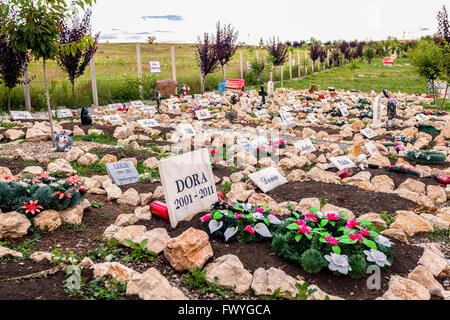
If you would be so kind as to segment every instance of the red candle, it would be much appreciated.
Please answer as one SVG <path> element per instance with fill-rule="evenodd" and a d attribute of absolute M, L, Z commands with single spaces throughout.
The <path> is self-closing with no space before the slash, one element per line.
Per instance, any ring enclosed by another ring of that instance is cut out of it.
<path fill-rule="evenodd" d="M 435 176 L 434 176 L 439 183 L 444 184 L 446 185 L 450 183 L 450 177 L 446 175 L 442 174 L 435 174 Z"/>
<path fill-rule="evenodd" d="M 342 170 L 337 173 L 338 176 L 342 179 L 343 179 L 353 176 L 353 170 L 350 168 L 346 168 Z"/>
<path fill-rule="evenodd" d="M 155 201 L 150 204 L 150 212 L 164 219 L 169 220 L 169 217 L 167 205 L 164 203 L 159 201 Z"/>

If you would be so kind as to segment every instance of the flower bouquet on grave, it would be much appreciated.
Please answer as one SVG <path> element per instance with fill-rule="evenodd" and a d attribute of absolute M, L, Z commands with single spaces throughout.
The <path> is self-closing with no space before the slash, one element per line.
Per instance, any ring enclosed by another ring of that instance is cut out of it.
<path fill-rule="evenodd" d="M 286 147 L 287 146 L 285 141 L 283 140 L 279 140 L 275 142 L 270 142 L 269 145 L 270 146 L 277 149 L 285 149 Z"/>
<path fill-rule="evenodd" d="M 4 176 L 4 182 L 0 182 L 0 207 L 1 211 L 6 212 L 16 211 L 25 214 L 30 218 L 41 211 L 50 210 L 62 211 L 76 206 L 83 200 L 87 192 L 87 188 L 81 185 L 81 178 L 77 176 L 73 176 L 67 179 L 63 179 L 59 180 L 49 175 L 45 172 L 36 176 L 32 175 L 26 175 L 21 178 L 13 176 Z"/>
<path fill-rule="evenodd" d="M 190 87 L 187 85 L 185 84 L 181 86 L 180 89 L 181 95 L 184 96 L 189 95 L 190 91 Z"/>
<path fill-rule="evenodd" d="M 397 134 L 392 137 L 391 136 L 391 141 L 396 142 L 410 143 L 414 144 L 415 143 L 415 139 L 413 137 L 409 136 L 408 136 L 404 133 L 399 133 L 401 134 Z"/>
<path fill-rule="evenodd" d="M 415 162 L 423 164 L 442 164 L 446 162 L 446 155 L 440 152 L 434 151 L 408 151 L 406 157 L 407 159 L 412 161 Z"/>
<path fill-rule="evenodd" d="M 201 219 L 201 229 L 208 233 L 210 237 L 222 240 L 227 243 L 237 241 L 241 243 L 262 242 L 268 241 L 272 239 L 272 233 L 282 221 L 277 218 L 268 206 L 257 207 L 247 204 L 239 204 L 231 205 L 227 203 L 222 203 L 214 206 L 210 214 L 205 215 Z"/>
<path fill-rule="evenodd" d="M 218 163 L 219 165 L 220 160 L 219 156 L 220 154 L 218 150 L 214 149 L 213 148 L 210 152 L 210 154 L 211 166 L 214 168 Z"/>
<path fill-rule="evenodd" d="M 367 99 L 363 98 L 360 98 L 358 101 L 358 103 L 364 106 L 366 105 L 370 105 L 370 103 Z"/>
<path fill-rule="evenodd" d="M 428 110 L 424 110 L 422 113 L 426 115 L 441 116 L 445 116 L 449 114 L 448 112 L 442 111 L 438 111 L 430 109 L 426 109 Z"/>
<path fill-rule="evenodd" d="M 420 177 L 420 174 L 417 172 L 413 170 L 402 165 L 398 166 L 383 166 L 383 169 L 390 172 L 402 173 L 411 174 Z"/>
<path fill-rule="evenodd" d="M 386 238 L 378 234 L 371 222 L 364 220 L 357 221 L 353 220 L 347 220 L 347 216 L 343 213 L 339 214 L 331 213 L 326 214 L 319 212 L 318 208 L 312 207 L 309 213 L 293 211 L 292 216 L 282 223 L 274 233 L 272 244 L 273 251 L 284 259 L 299 264 L 309 273 L 318 273 L 326 268 L 338 275 L 349 275 L 353 278 L 361 278 L 365 276 L 368 267 L 377 264 L 381 269 L 388 266 L 393 262 L 395 245 Z"/>
<path fill-rule="evenodd" d="M 442 131 L 439 129 L 438 129 L 431 125 L 421 124 L 416 125 L 417 129 L 418 127 L 419 132 L 422 132 L 433 135 L 434 134 L 438 134 Z"/>

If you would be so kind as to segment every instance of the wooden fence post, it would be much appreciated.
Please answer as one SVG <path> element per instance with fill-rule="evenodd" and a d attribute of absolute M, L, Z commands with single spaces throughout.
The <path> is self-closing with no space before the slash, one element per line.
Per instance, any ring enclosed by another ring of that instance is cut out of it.
<path fill-rule="evenodd" d="M 240 78 L 243 79 L 243 54 L 241 49 L 240 54 Z"/>
<path fill-rule="evenodd" d="M 28 68 L 26 68 L 23 74 L 24 84 L 23 83 L 24 89 L 24 97 L 26 109 L 27 111 L 31 112 L 31 99 L 30 92 L 28 72 Z"/>
<path fill-rule="evenodd" d="M 289 66 L 290 76 L 290 80 L 292 80 L 292 53 L 293 52 L 289 51 Z"/>
<path fill-rule="evenodd" d="M 140 43 L 137 43 L 136 46 L 137 57 L 138 73 L 138 79 L 141 80 L 142 80 L 142 67 L 141 56 Z M 143 86 L 141 85 L 139 87 L 140 95 L 142 98 L 143 92 Z"/>
<path fill-rule="evenodd" d="M 93 56 L 90 62 L 91 72 L 92 94 L 94 107 L 97 108 L 99 107 L 98 97 L 97 86 L 95 68 L 95 61 Z"/>

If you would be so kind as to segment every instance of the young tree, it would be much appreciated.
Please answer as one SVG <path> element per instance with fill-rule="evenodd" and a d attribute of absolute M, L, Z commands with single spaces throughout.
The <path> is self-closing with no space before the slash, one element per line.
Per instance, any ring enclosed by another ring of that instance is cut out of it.
<path fill-rule="evenodd" d="M 271 41 L 270 39 L 267 47 L 269 55 L 269 61 L 275 66 L 281 66 L 286 62 L 288 53 L 288 47 L 284 44 L 274 37 Z"/>
<path fill-rule="evenodd" d="M 51 60 L 55 58 L 58 52 L 59 48 L 60 21 L 64 20 L 79 9 L 84 9 L 86 5 L 90 5 L 97 0 L 73 0 L 70 5 L 63 0 L 0 0 L 0 18 L 3 22 L 1 29 L 1 33 L 6 36 L 6 39 L 10 45 L 19 50 L 25 51 L 29 50 L 36 60 L 43 59 L 43 68 L 46 97 L 53 147 L 55 146 L 55 139 L 53 126 L 46 65 L 47 60 Z M 82 48 L 87 45 L 92 45 L 93 39 L 87 36 L 81 42 L 68 44 L 60 47 L 65 53 L 75 52 L 77 47 Z"/>
<path fill-rule="evenodd" d="M 216 71 L 218 67 L 219 63 L 216 54 L 214 46 L 214 38 L 207 33 L 204 33 L 203 41 L 199 36 L 198 41 L 196 48 L 196 55 L 197 63 L 200 69 L 201 77 L 201 90 L 203 94 L 205 90 L 205 79 L 207 75 Z"/>
<path fill-rule="evenodd" d="M 98 48 L 98 40 L 99 34 L 95 35 L 93 45 L 85 46 L 82 48 L 76 48 L 76 50 L 68 54 L 63 52 L 60 47 L 57 58 L 57 62 L 59 66 L 67 75 L 72 86 L 72 92 L 73 108 L 76 108 L 75 87 L 75 79 L 82 76 Z M 82 41 L 86 34 L 87 35 L 91 36 L 91 26 L 90 21 L 91 15 L 91 11 L 87 10 L 82 20 L 80 21 L 79 17 L 75 15 L 72 21 L 63 21 L 60 23 L 61 27 L 61 31 L 59 35 L 59 41 L 61 45 L 65 45 Z"/>
<path fill-rule="evenodd" d="M 315 43 L 311 43 L 310 48 L 310 57 L 313 62 L 312 65 L 312 71 L 314 74 L 314 67 L 317 60 L 320 56 L 320 47 L 318 42 L 313 42 Z"/>
<path fill-rule="evenodd" d="M 375 51 L 373 47 L 369 46 L 363 52 L 364 57 L 367 59 L 369 66 L 371 63 L 371 62 L 375 57 Z"/>
<path fill-rule="evenodd" d="M 21 83 L 20 79 L 28 64 L 29 60 L 29 56 L 26 51 L 21 51 L 9 46 L 4 35 L 0 34 L 0 79 L 8 89 L 8 112 L 12 111 L 11 110 L 11 90 L 17 85 Z"/>
<path fill-rule="evenodd" d="M 447 85 L 445 91 L 443 101 L 441 106 L 441 110 L 444 108 L 450 83 L 450 36 L 449 21 L 447 11 L 445 5 L 438 13 L 437 20 L 438 18 L 438 33 L 435 39 L 435 41 L 441 49 L 442 57 L 440 60 L 441 74 L 441 79 L 446 81 Z"/>
<path fill-rule="evenodd" d="M 150 44 L 152 44 L 156 41 L 156 37 L 154 36 L 150 36 L 147 38 L 147 42 Z"/>
<path fill-rule="evenodd" d="M 221 27 L 220 22 L 218 22 L 216 26 L 216 41 L 214 47 L 217 59 L 222 67 L 223 81 L 227 80 L 226 79 L 225 70 L 225 65 L 229 62 L 236 52 L 238 45 L 237 46 L 238 32 L 233 31 L 235 30 L 231 26 L 231 24 Z"/>
<path fill-rule="evenodd" d="M 426 79 L 432 83 L 433 88 L 434 104 L 436 104 L 436 98 L 434 84 L 435 86 L 435 80 L 438 79 L 441 73 L 441 61 L 442 56 L 441 49 L 434 42 L 423 40 L 421 40 L 415 49 L 409 50 L 408 55 L 416 69 L 416 72 L 422 77 Z"/>

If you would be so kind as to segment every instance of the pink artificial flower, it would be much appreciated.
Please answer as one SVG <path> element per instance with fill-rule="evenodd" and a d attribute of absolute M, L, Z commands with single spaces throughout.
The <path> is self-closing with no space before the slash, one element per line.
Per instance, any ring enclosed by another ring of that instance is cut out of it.
<path fill-rule="evenodd" d="M 248 226 L 243 230 L 251 234 L 254 234 L 255 233 L 255 229 L 251 226 L 250 225 Z"/>
<path fill-rule="evenodd" d="M 257 208 L 259 209 L 255 209 L 254 212 L 257 213 L 263 213 L 266 211 L 262 208 Z"/>
<path fill-rule="evenodd" d="M 339 216 L 338 216 L 334 213 L 328 213 L 326 219 L 330 221 L 335 220 L 333 221 L 337 221 L 339 220 Z"/>
<path fill-rule="evenodd" d="M 318 222 L 318 220 L 314 213 L 310 213 L 305 215 L 305 219 L 310 220 L 312 220 Z"/>
<path fill-rule="evenodd" d="M 307 226 L 303 226 L 299 228 L 298 231 L 299 233 L 306 234 L 312 234 L 312 232 Z"/>
<path fill-rule="evenodd" d="M 214 160 L 214 164 L 217 164 L 221 161 L 219 160 L 221 159 L 217 158 L 215 159 Z"/>
<path fill-rule="evenodd" d="M 211 219 L 213 217 L 209 214 L 206 215 L 201 218 L 201 222 L 203 223 Z"/>
<path fill-rule="evenodd" d="M 238 219 L 243 218 L 243 216 L 241 214 L 237 213 L 235 213 L 235 217 Z"/>
<path fill-rule="evenodd" d="M 340 245 L 339 244 L 339 242 L 333 237 L 330 236 L 323 238 L 330 244 L 334 246 Z"/>
<path fill-rule="evenodd" d="M 306 227 L 306 222 L 303 220 L 299 220 L 296 222 L 294 222 L 300 226 L 302 226 Z"/>
<path fill-rule="evenodd" d="M 353 234 L 349 234 L 349 238 L 352 240 L 364 241 L 363 240 L 362 235 L 358 233 L 351 233 Z"/>
<path fill-rule="evenodd" d="M 371 235 L 371 233 L 367 230 L 365 229 L 361 229 L 361 234 L 366 237 Z"/>
<path fill-rule="evenodd" d="M 273 212 L 268 213 L 273 216 L 277 215 Z"/>
<path fill-rule="evenodd" d="M 347 222 L 346 229 L 354 229 L 355 226 L 359 226 L 360 224 L 360 222 L 354 220 L 350 220 Z"/>

